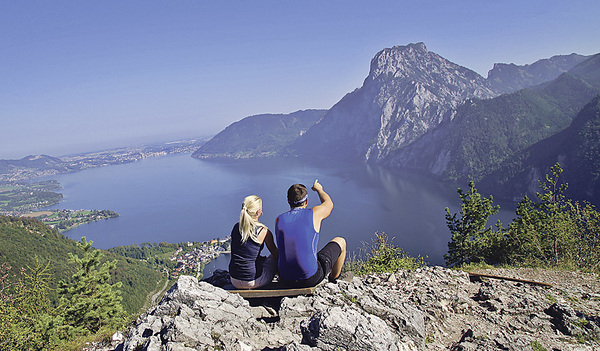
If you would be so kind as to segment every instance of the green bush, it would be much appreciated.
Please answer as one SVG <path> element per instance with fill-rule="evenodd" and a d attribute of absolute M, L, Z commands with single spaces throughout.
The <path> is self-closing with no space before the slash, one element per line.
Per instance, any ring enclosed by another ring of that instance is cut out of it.
<path fill-rule="evenodd" d="M 17 274 L 12 273 L 10 267 L 4 263 L 0 269 L 0 324 L 4 327 L 0 328 L 0 350 L 53 350 L 61 343 L 62 331 L 59 327 L 62 320 L 59 314 L 59 309 L 53 307 L 48 298 L 50 291 L 49 282 L 51 278 L 49 271 L 49 264 L 43 265 L 36 259 L 36 266 L 23 269 Z"/>
<path fill-rule="evenodd" d="M 410 270 L 422 267 L 426 265 L 424 259 L 420 256 L 416 258 L 409 256 L 406 252 L 389 241 L 386 233 L 376 233 L 375 238 L 369 247 L 365 249 L 364 258 L 355 259 L 349 260 L 345 270 L 351 270 L 359 275 L 363 275 L 371 273 L 391 273 L 401 269 Z"/>

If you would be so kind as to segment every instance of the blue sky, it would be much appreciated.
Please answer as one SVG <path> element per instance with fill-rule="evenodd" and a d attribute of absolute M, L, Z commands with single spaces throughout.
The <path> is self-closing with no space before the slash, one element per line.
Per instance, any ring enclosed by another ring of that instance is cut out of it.
<path fill-rule="evenodd" d="M 496 62 L 526 64 L 555 55 L 577 53 L 588 55 L 600 52 L 600 1 L 509 0 L 505 1 L 466 0 L 364 1 L 339 0 L 271 1 L 162 1 L 0 0 L 0 159 L 18 159 L 30 154 L 47 154 L 55 156 L 145 142 L 215 134 L 231 123 L 246 116 L 263 113 L 288 113 L 302 109 L 331 107 L 347 93 L 361 86 L 368 73 L 371 58 L 383 48 L 423 41 L 429 50 L 485 76 Z"/>

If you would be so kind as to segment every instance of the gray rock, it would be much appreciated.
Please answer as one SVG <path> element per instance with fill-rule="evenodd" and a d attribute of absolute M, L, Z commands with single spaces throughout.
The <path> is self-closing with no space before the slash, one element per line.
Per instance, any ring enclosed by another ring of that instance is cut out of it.
<path fill-rule="evenodd" d="M 393 273 L 356 277 L 350 282 L 327 283 L 318 287 L 313 295 L 283 298 L 277 309 L 254 301 L 251 307 L 248 301 L 235 294 L 188 276 L 182 276 L 165 295 L 158 305 L 140 317 L 130 329 L 121 347 L 124 351 L 139 350 L 277 350 L 298 351 L 323 350 L 531 350 L 535 344 L 549 350 L 589 350 L 600 349 L 600 306 L 597 299 L 570 300 L 561 298 L 568 295 L 562 290 L 496 279 L 480 282 L 471 282 L 467 273 L 438 267 L 427 267 L 413 271 L 400 271 Z M 581 285 L 577 296 L 592 296 L 595 288 Z M 96 351 L 115 350 L 115 347 L 97 347 Z"/>
<path fill-rule="evenodd" d="M 303 322 L 301 326 L 304 343 L 322 350 L 416 350 L 415 344 L 410 341 L 405 342 L 401 341 L 400 336 L 393 331 L 383 320 L 376 316 L 362 313 L 348 307 L 334 307 L 324 311 L 318 312 L 312 316 L 310 320 Z"/>

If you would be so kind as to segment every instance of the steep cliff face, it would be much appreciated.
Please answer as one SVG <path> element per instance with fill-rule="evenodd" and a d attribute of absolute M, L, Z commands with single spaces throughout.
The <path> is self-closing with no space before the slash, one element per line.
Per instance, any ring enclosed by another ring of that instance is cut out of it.
<path fill-rule="evenodd" d="M 471 97 L 488 98 L 496 95 L 486 80 L 475 72 L 455 64 L 428 50 L 422 42 L 405 46 L 398 46 L 382 50 L 372 60 L 369 74 L 362 87 L 347 95 L 337 104 L 330 109 L 320 122 L 314 126 L 293 145 L 292 152 L 300 155 L 307 154 L 319 154 L 326 149 L 328 157 L 358 158 L 375 161 L 381 160 L 397 150 L 410 144 L 443 121 L 452 119 L 454 108 L 464 100 Z"/>
<path fill-rule="evenodd" d="M 237 148 L 232 157 L 254 157 L 268 155 L 301 156 L 368 161 L 395 167 L 410 168 L 446 179 L 479 181 L 531 146 L 567 128 L 578 111 L 600 92 L 600 76 L 599 55 L 585 56 L 574 54 L 540 60 L 530 65 L 498 64 L 490 71 L 487 79 L 468 69 L 451 62 L 428 50 L 423 43 L 383 49 L 372 59 L 369 74 L 362 86 L 344 97 L 313 124 L 304 124 L 301 132 L 297 132 L 283 142 L 271 139 L 282 132 L 269 126 L 278 124 L 269 121 L 270 115 L 256 116 L 256 124 L 259 128 L 246 128 L 248 124 L 233 125 L 213 140 Z M 254 130 L 262 137 L 251 140 L 270 140 L 259 147 L 240 143 L 236 130 L 246 132 Z M 205 149 L 215 144 L 207 143 Z"/>

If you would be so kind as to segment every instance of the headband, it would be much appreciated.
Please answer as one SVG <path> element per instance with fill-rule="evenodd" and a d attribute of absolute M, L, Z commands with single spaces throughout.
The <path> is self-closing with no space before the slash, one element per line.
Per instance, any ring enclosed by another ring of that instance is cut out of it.
<path fill-rule="evenodd" d="M 292 203 L 293 205 L 297 205 L 300 204 L 304 202 L 308 199 L 308 194 L 300 200 L 295 202 L 289 202 Z"/>

